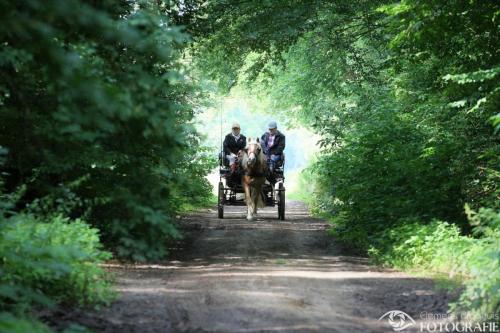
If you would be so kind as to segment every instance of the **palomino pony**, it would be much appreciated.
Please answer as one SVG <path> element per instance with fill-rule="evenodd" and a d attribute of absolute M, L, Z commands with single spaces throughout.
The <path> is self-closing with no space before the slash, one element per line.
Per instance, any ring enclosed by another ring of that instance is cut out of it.
<path fill-rule="evenodd" d="M 257 209 L 265 206 L 262 196 L 262 187 L 266 180 L 267 162 L 258 138 L 256 139 L 248 138 L 245 150 L 242 150 L 241 165 L 244 171 L 244 174 L 242 178 L 242 184 L 244 189 L 248 212 L 247 217 L 248 220 L 252 220 L 257 213 Z"/>

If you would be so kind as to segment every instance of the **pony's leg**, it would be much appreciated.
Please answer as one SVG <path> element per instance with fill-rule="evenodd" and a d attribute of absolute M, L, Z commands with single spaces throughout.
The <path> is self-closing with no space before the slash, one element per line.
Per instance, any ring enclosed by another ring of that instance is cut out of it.
<path fill-rule="evenodd" d="M 252 220 L 254 219 L 253 212 L 254 208 L 253 207 L 253 203 L 250 201 L 251 202 L 247 203 L 247 220 L 251 221 Z"/>
<path fill-rule="evenodd" d="M 253 211 L 252 207 L 252 203 L 251 192 L 250 188 L 246 183 L 244 186 L 246 203 L 247 205 L 247 220 L 251 221 L 252 219 L 253 221 L 252 211 Z"/>
<path fill-rule="evenodd" d="M 253 197 L 253 190 L 250 186 L 250 198 L 248 206 L 248 212 L 249 218 L 246 219 L 251 220 L 253 220 L 254 219 L 255 205 Z"/>
<path fill-rule="evenodd" d="M 257 216 L 258 202 L 258 192 L 256 188 L 251 188 L 252 204 L 253 207 L 251 208 L 253 209 L 252 212 L 254 216 Z"/>
<path fill-rule="evenodd" d="M 254 218 L 253 214 L 253 210 L 250 204 L 249 206 L 248 204 L 247 209 L 247 220 L 252 221 Z"/>

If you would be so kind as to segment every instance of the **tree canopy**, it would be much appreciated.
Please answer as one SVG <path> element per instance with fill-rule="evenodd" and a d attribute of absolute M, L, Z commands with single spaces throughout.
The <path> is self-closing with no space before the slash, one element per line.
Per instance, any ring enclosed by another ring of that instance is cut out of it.
<path fill-rule="evenodd" d="M 208 18 L 205 27 L 194 31 L 194 54 L 198 54 L 198 65 L 221 82 L 237 82 L 262 95 L 271 96 L 276 111 L 297 119 L 322 135 L 323 152 L 313 172 L 321 179 L 317 194 L 321 208 L 356 222 L 348 225 L 366 230 L 366 223 L 378 230 L 401 219 L 412 217 L 448 219 L 465 225 L 464 203 L 469 203 L 475 208 L 498 205 L 498 137 L 495 130 L 498 126 L 499 95 L 498 4 L 491 2 L 467 1 L 405 1 L 394 3 L 387 1 L 338 1 L 333 3 L 322 1 L 263 1 L 258 3 L 243 1 L 211 1 L 202 9 Z"/>
<path fill-rule="evenodd" d="M 21 3 L 2 1 L 1 24 L 2 50 L 0 56 L 1 89 L 0 144 L 9 151 L 3 170 L 6 176 L 6 191 L 20 189 L 24 192 L 18 205 L 44 214 L 58 212 L 75 217 L 84 216 L 91 223 L 101 228 L 103 240 L 120 254 L 138 259 L 162 257 L 166 254 L 166 236 L 177 237 L 172 218 L 186 197 L 203 202 L 210 192 L 208 184 L 202 179 L 208 168 L 198 136 L 191 124 L 198 94 L 180 57 L 189 37 L 152 3 L 144 2 L 133 5 L 127 2 L 102 1 L 94 2 L 73 0 L 69 1 L 29 1 Z"/>

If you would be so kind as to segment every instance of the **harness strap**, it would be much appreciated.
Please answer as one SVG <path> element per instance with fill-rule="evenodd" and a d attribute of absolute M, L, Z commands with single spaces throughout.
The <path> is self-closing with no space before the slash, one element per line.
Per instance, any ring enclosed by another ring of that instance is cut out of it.
<path fill-rule="evenodd" d="M 254 177 L 264 177 L 267 175 L 264 173 L 249 173 L 245 172 L 244 175 Z"/>

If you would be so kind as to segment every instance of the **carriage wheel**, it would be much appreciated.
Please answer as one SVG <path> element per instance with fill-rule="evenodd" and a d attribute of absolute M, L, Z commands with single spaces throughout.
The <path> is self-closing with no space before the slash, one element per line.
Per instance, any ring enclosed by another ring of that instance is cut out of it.
<path fill-rule="evenodd" d="M 285 218 L 285 190 L 284 186 L 282 182 L 279 183 L 278 200 L 278 217 L 280 220 L 284 220 Z"/>
<path fill-rule="evenodd" d="M 224 187 L 222 183 L 223 182 L 219 182 L 218 197 L 218 218 L 222 219 L 224 215 L 224 204 L 225 198 Z"/>

